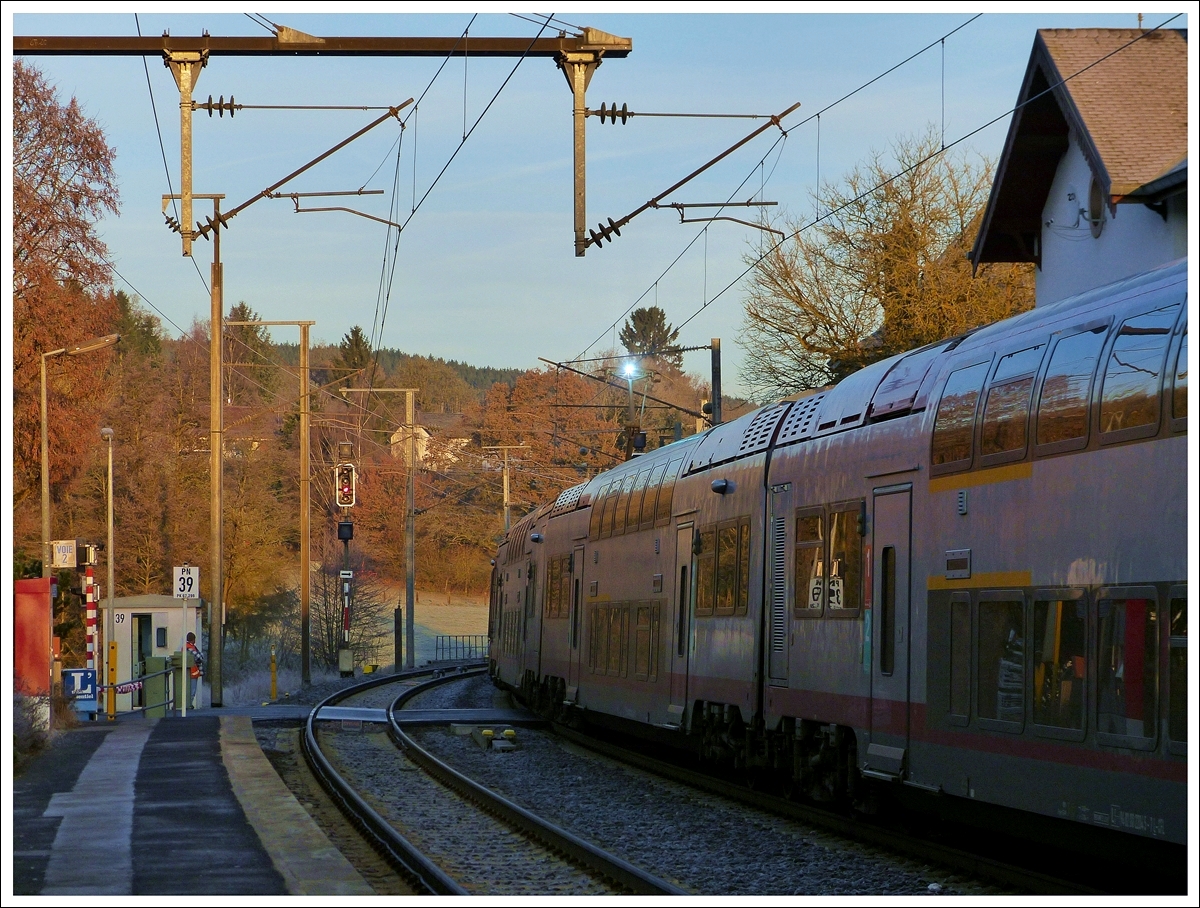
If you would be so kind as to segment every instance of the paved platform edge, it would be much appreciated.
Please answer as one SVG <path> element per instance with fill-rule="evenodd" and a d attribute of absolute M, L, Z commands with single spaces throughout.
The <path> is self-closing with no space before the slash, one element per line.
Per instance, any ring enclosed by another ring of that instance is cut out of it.
<path fill-rule="evenodd" d="M 251 719 L 246 716 L 221 716 L 220 741 L 222 758 L 234 793 L 278 872 L 283 876 L 289 893 L 296 895 L 375 895 L 373 889 L 328 839 L 305 809 L 294 797 L 263 753 L 254 733 Z"/>

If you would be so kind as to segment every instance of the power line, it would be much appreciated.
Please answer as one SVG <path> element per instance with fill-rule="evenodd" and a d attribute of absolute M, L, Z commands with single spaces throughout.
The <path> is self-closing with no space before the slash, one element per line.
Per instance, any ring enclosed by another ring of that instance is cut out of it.
<path fill-rule="evenodd" d="M 712 298 L 708 300 L 677 327 L 682 328 L 739 282 L 773 252 L 786 242 L 868 196 L 889 185 L 896 180 L 946 152 L 1053 91 L 1151 34 L 1164 28 L 1183 14 L 1179 13 L 1154 28 L 1146 30 L 1125 44 L 1104 55 L 1071 75 L 1064 78 L 1005 112 L 988 121 L 881 182 L 814 219 L 774 244 Z"/>
<path fill-rule="evenodd" d="M 929 44 L 848 92 L 829 104 L 799 122 L 788 131 L 792 131 L 816 119 L 819 131 L 820 116 L 859 93 L 871 85 L 912 61 L 957 32 L 976 21 L 983 14 L 976 14 Z M 571 361 L 577 361 L 601 340 L 605 334 L 614 329 L 650 292 L 648 287 L 611 325 L 607 327 Z M 683 256 L 703 234 L 702 229 L 689 242 L 656 279 L 653 286 L 657 290 L 657 283 L 670 272 Z M 775 142 L 755 167 L 759 168 L 773 150 L 781 143 L 778 137 Z M 733 198 L 749 178 L 748 176 L 728 198 Z M 780 154 L 772 168 L 772 176 L 784 149 L 780 148 Z M 818 192 L 819 190 L 819 150 L 818 152 Z M 770 181 L 770 174 L 763 183 Z M 786 140 L 787 132 L 781 138 Z M 695 312 L 688 320 L 695 317 Z"/>
<path fill-rule="evenodd" d="M 472 134 L 486 115 L 550 23 L 548 18 L 526 49 L 517 60 L 512 69 L 496 91 L 483 110 L 459 143 L 410 214 L 396 231 L 396 244 L 398 248 L 399 236 L 415 216 Z M 381 343 L 391 294 L 391 275 L 388 284 L 388 291 L 383 303 L 382 314 L 379 320 L 379 339 Z M 393 277 L 398 259 L 397 255 L 393 254 L 391 271 Z"/>
<path fill-rule="evenodd" d="M 371 346 L 376 351 L 372 360 L 377 363 L 378 349 L 382 342 L 382 327 L 380 315 L 381 307 L 386 311 L 386 300 L 390 298 L 391 286 L 391 278 L 389 274 L 387 248 L 393 228 L 389 226 L 385 235 L 384 248 L 384 259 L 381 266 L 380 282 L 372 325 Z M 466 35 L 478 14 L 473 14 L 462 34 L 447 54 L 415 102 L 409 114 L 401 120 L 401 133 L 397 142 L 399 146 L 409 119 L 416 116 L 422 101 L 442 72 L 460 43 Z M 414 212 L 415 212 L 416 149 L 414 144 L 413 160 Z M 394 212 L 396 191 L 394 187 L 392 204 L 389 209 L 390 214 Z M 368 380 L 369 387 L 373 382 L 375 369 L 374 364 Z M 397 172 L 398 174 L 400 149 L 397 147 Z M 391 274 L 394 275 L 395 261 L 393 256 Z M 399 233 L 398 229 L 395 244 L 398 248 Z M 380 326 L 377 337 L 375 326 Z M 385 281 L 387 286 L 386 297 L 384 289 Z M 389 220 L 397 219 L 390 216 Z"/>

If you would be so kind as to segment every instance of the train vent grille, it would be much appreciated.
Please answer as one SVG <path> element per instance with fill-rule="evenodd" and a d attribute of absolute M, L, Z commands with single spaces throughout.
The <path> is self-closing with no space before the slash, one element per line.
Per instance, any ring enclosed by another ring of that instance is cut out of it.
<path fill-rule="evenodd" d="M 566 489 L 559 495 L 552 508 L 549 517 L 555 517 L 561 514 L 574 511 L 582 493 L 587 484 L 583 483 L 576 486 Z"/>
<path fill-rule="evenodd" d="M 771 579 L 771 646 L 773 652 L 780 653 L 785 652 L 787 623 L 786 594 L 786 531 L 785 518 L 777 517 L 772 519 L 771 553 L 772 558 Z"/>
<path fill-rule="evenodd" d="M 762 409 L 753 419 L 743 435 L 739 449 L 739 455 L 746 455 L 765 449 L 770 443 L 775 430 L 788 408 L 788 403 L 783 403 Z"/>
<path fill-rule="evenodd" d="M 777 444 L 784 444 L 808 438 L 813 434 L 815 426 L 814 421 L 819 406 L 825 396 L 823 392 L 799 400 L 792 407 L 779 433 Z"/>

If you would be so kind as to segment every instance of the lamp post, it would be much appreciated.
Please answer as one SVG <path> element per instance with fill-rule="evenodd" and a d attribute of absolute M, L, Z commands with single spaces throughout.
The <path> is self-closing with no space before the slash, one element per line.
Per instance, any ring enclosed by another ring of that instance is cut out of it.
<path fill-rule="evenodd" d="M 114 433 L 112 428 L 106 427 L 101 429 L 101 435 L 107 443 L 108 462 L 107 467 L 107 540 L 106 549 L 108 602 L 104 630 L 104 678 L 110 675 L 109 657 L 111 651 L 110 644 L 113 639 L 115 630 L 114 620 L 114 591 L 115 585 L 113 503 L 113 443 Z M 107 689 L 108 711 L 110 719 L 115 715 L 115 692 L 109 685 Z"/>
<path fill-rule="evenodd" d="M 120 334 L 112 334 L 83 343 L 70 348 L 62 348 L 41 354 L 40 383 L 41 480 L 41 503 L 43 578 L 51 577 L 49 468 L 48 459 L 48 423 L 47 400 L 47 358 L 63 354 L 72 356 L 95 351 L 116 344 L 120 339 Z"/>

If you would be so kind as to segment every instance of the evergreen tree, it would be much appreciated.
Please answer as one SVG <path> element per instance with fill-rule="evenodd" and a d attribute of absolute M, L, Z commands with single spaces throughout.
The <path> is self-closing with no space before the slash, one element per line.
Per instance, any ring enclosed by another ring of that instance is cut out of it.
<path fill-rule="evenodd" d="M 334 366 L 349 385 L 362 385 L 364 378 L 350 374 L 357 370 L 364 370 L 370 365 L 372 352 L 369 341 L 360 326 L 355 325 L 348 334 L 343 336 L 334 359 Z"/>
<path fill-rule="evenodd" d="M 653 357 L 676 371 L 680 370 L 682 365 L 682 354 L 675 352 L 665 352 L 676 345 L 679 332 L 667 322 L 664 311 L 656 306 L 635 309 L 619 333 L 619 338 L 625 349 L 631 353 Z"/>

